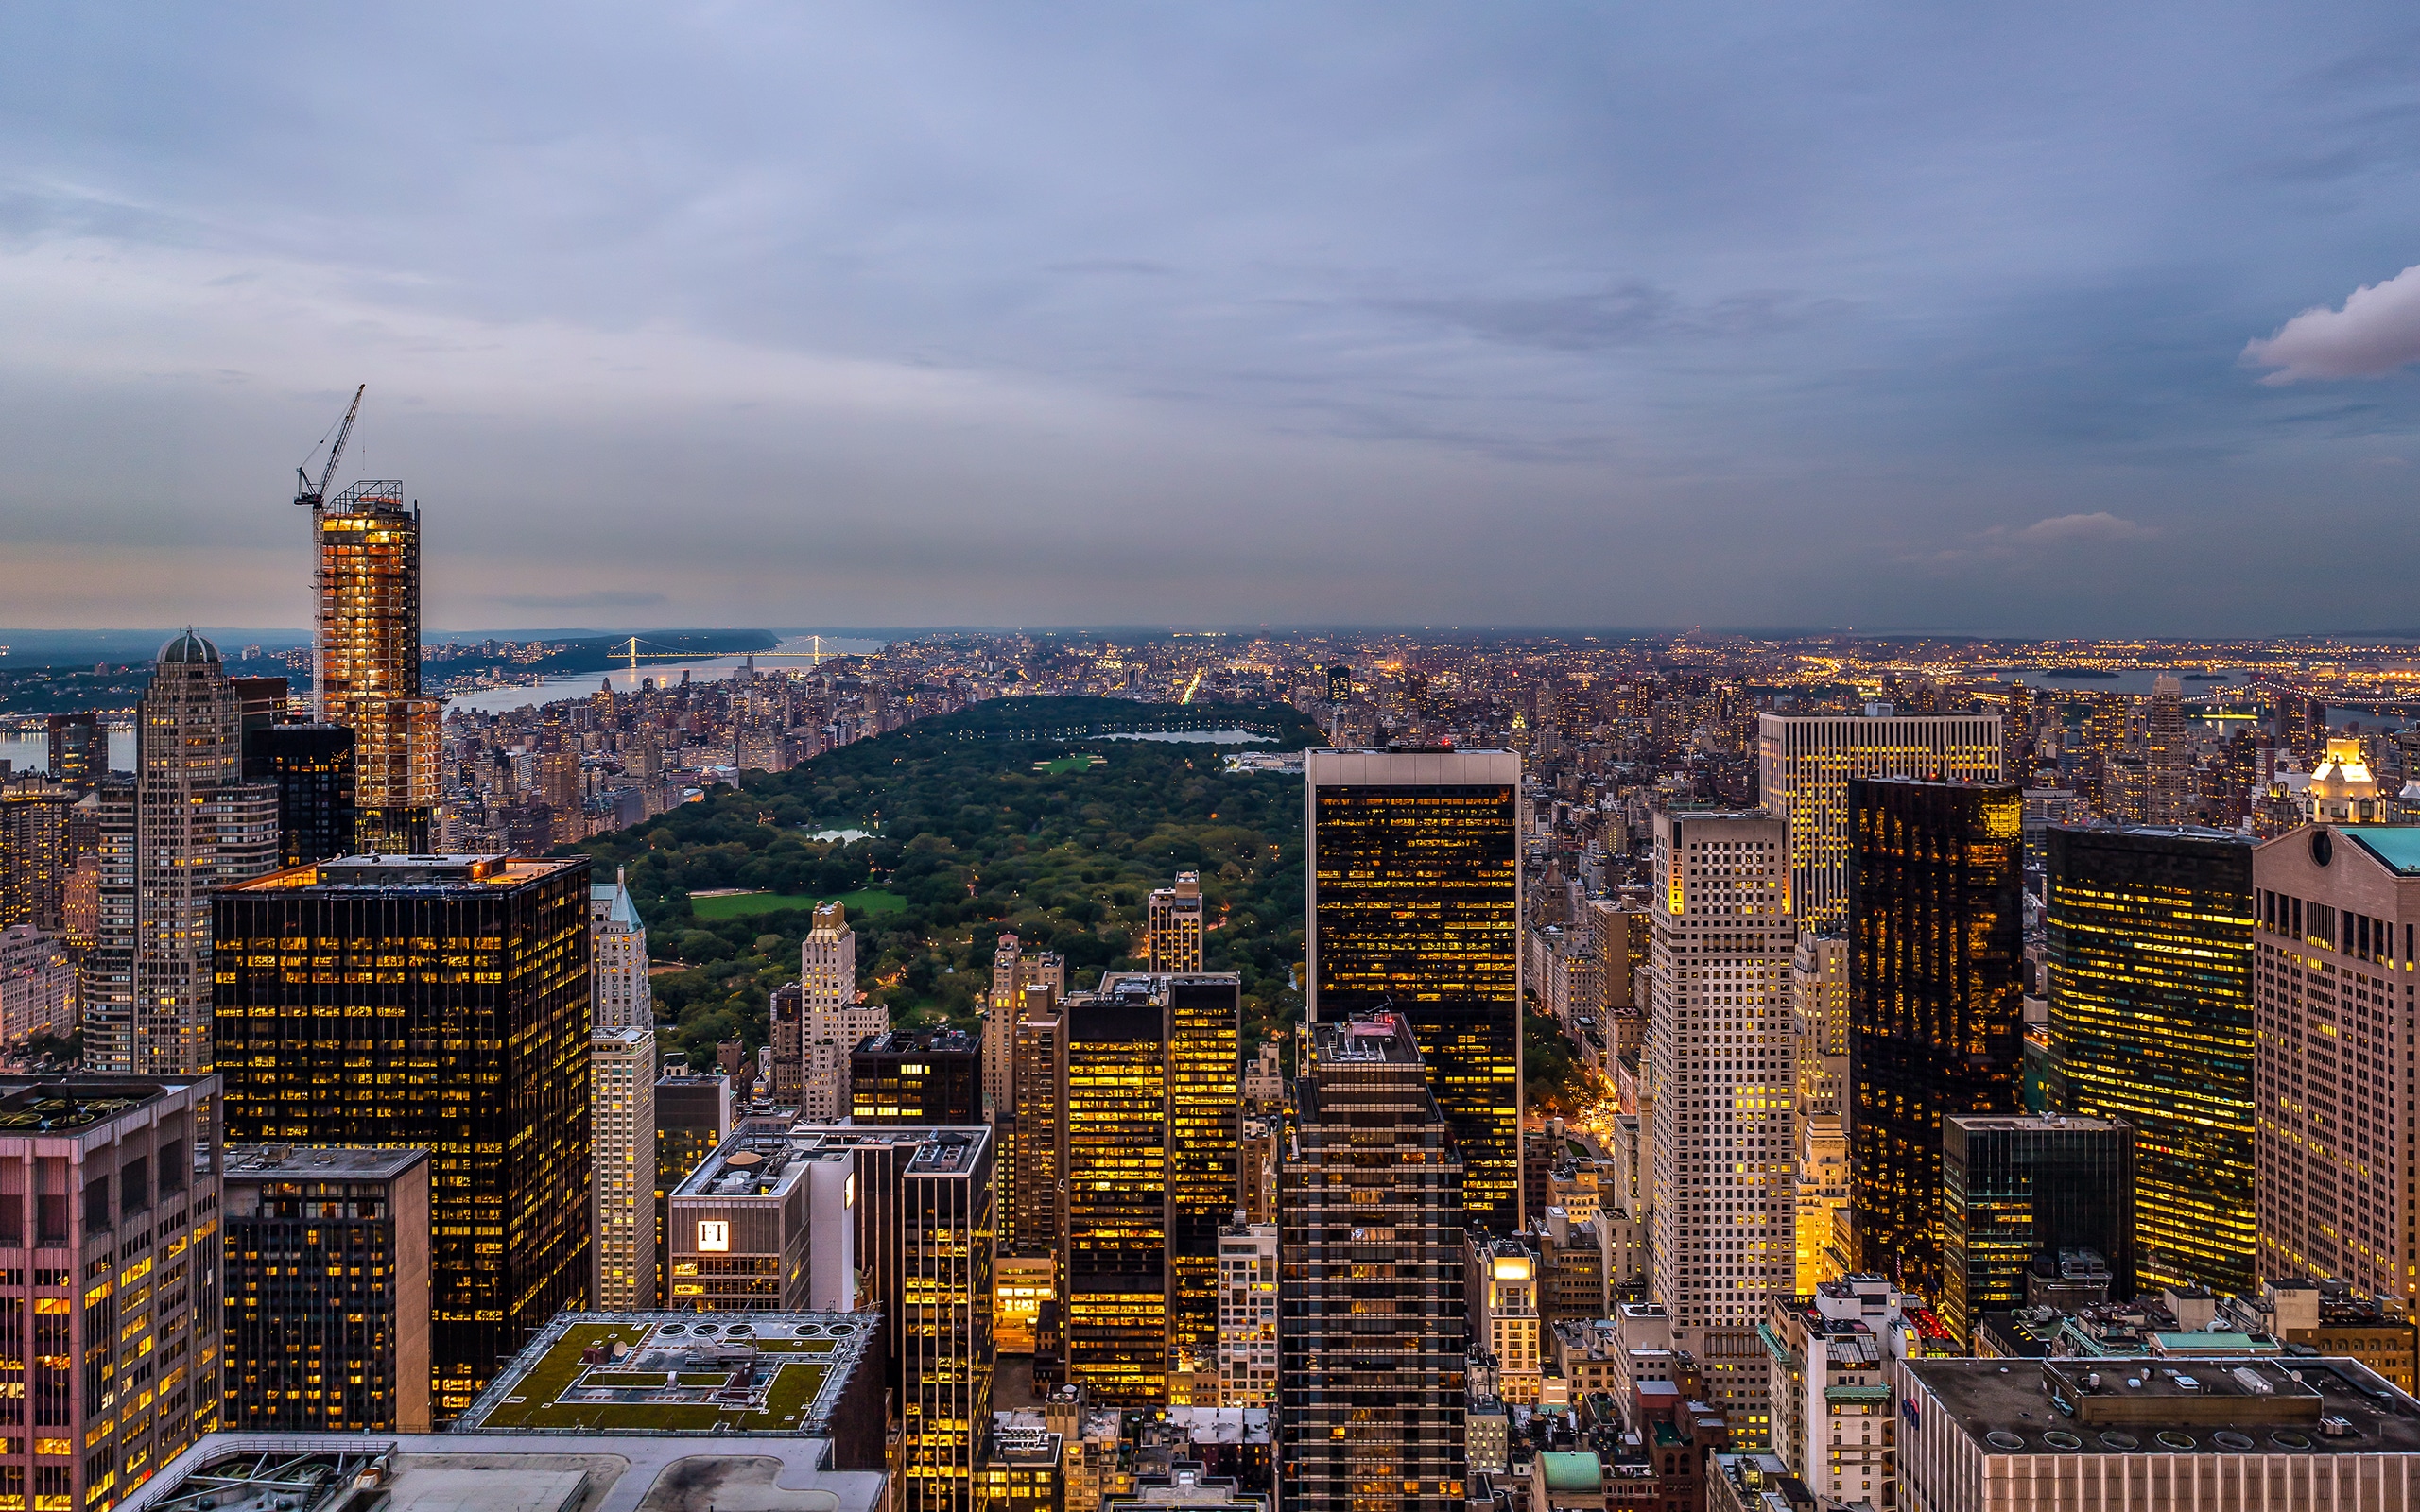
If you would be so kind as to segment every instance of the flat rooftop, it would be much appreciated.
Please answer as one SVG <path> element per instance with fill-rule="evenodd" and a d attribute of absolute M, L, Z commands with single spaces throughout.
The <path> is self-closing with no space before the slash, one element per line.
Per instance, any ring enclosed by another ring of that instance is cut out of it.
<path fill-rule="evenodd" d="M 226 1146 L 223 1172 L 226 1180 L 389 1180 L 430 1156 L 425 1147 L 330 1147 L 280 1144 L 233 1144 Z"/>
<path fill-rule="evenodd" d="M 908 1125 L 873 1126 L 803 1125 L 784 1131 L 758 1118 L 733 1134 L 671 1192 L 672 1196 L 769 1197 L 786 1194 L 813 1161 L 873 1146 L 915 1146 L 907 1170 L 915 1175 L 952 1175 L 974 1171 L 990 1135 L 989 1128 Z"/>
<path fill-rule="evenodd" d="M 177 1456 L 116 1505 L 125 1512 L 639 1512 L 643 1508 L 714 1506 L 728 1512 L 876 1512 L 886 1502 L 881 1472 L 824 1469 L 830 1445 L 818 1439 L 732 1435 L 706 1445 L 690 1438 L 572 1435 L 299 1435 L 216 1432 Z"/>
<path fill-rule="evenodd" d="M 488 854 L 361 854 L 283 869 L 221 889 L 230 892 L 268 892 L 308 889 L 329 890 L 462 889 L 511 887 L 584 864 L 585 857 L 546 858 Z"/>
<path fill-rule="evenodd" d="M 200 1078 L 144 1078 L 72 1075 L 0 1077 L 0 1132 L 14 1134 L 73 1132 L 115 1118 L 189 1086 Z"/>
<path fill-rule="evenodd" d="M 1988 1452 L 2224 1453 L 2228 1452 L 2420 1453 L 2420 1404 L 2351 1359 L 2242 1356 L 2189 1358 L 1918 1359 L 1904 1366 Z"/>
<path fill-rule="evenodd" d="M 849 1379 L 876 1348 L 877 1314 L 566 1313 L 558 1314 L 459 1418 L 454 1432 L 739 1435 L 826 1436 Z"/>

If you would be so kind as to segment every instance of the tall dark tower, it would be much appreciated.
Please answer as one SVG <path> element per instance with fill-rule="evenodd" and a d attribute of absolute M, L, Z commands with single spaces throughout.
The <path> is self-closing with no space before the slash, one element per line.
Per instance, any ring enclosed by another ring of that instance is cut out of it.
<path fill-rule="evenodd" d="M 1408 1016 L 1437 1099 L 1466 1168 L 1465 1199 L 1470 1223 L 1508 1234 L 1521 1227 L 1519 1124 L 1522 1079 L 1520 1055 L 1518 754 L 1510 751 L 1315 750 L 1307 752 L 1306 1009 L 1311 1022 L 1325 1023 L 1392 1006 Z"/>
<path fill-rule="evenodd" d="M 355 805 L 354 736 L 351 730 L 335 724 L 270 724 L 244 732 L 243 766 L 246 782 L 274 785 L 278 795 L 280 865 L 289 867 L 347 855 L 355 850 Z"/>
<path fill-rule="evenodd" d="M 1849 897 L 1853 1206 L 1861 1268 L 1885 1273 L 1937 1304 L 1943 1297 L 1942 1156 L 1945 1116 L 2021 1111 L 2022 797 L 2016 784 L 1857 778 L 1848 790 L 1852 817 Z"/>
<path fill-rule="evenodd" d="M 504 1360 L 560 1309 L 585 1305 L 591 1264 L 589 863 L 486 856 L 356 857 L 284 870 L 220 891 L 215 900 L 217 1053 L 225 1068 L 224 1115 L 231 1143 L 426 1147 L 432 1151 L 432 1415 L 441 1427 L 468 1406 Z"/>
<path fill-rule="evenodd" d="M 2253 861 L 2248 838 L 2217 830 L 2095 827 L 2047 832 L 2048 954 L 2053 1105 L 2062 1113 L 2122 1120 L 2134 1127 L 2135 1263 L 2142 1287 L 2198 1285 L 2245 1295 L 2255 1290 L 2256 1239 Z"/>

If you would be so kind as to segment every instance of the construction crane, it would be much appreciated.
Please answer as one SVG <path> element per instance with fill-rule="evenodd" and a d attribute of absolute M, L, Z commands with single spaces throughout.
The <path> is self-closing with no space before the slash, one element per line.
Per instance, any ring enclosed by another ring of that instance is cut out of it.
<path fill-rule="evenodd" d="M 323 506 L 327 489 L 331 484 L 356 417 L 366 387 L 366 382 L 357 387 L 355 395 L 335 436 L 324 470 L 316 487 L 303 468 L 297 466 L 298 492 L 294 502 L 299 506 L 317 507 Z"/>

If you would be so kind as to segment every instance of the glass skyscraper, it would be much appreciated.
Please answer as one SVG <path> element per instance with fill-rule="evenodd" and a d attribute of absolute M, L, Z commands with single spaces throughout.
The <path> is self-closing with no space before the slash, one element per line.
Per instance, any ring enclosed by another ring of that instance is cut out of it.
<path fill-rule="evenodd" d="M 2109 1262 L 2112 1297 L 2123 1299 L 2135 1295 L 2134 1194 L 2136 1175 L 2134 1133 L 2124 1122 L 2093 1118 L 1952 1116 L 1945 1120 L 1943 1149 L 1944 1285 L 1940 1314 L 1962 1343 L 1971 1349 L 1981 1314 L 2025 1305 L 2027 1270 L 2038 1256 L 2063 1248 L 2092 1248 Z"/>
<path fill-rule="evenodd" d="M 401 481 L 359 482 L 324 505 L 312 498 L 315 549 L 314 707 L 318 717 L 354 730 L 357 843 L 365 850 L 409 854 L 428 850 L 430 816 L 437 795 L 442 701 L 422 696 L 421 641 L 421 518 L 417 505 L 406 507 Z"/>
<path fill-rule="evenodd" d="M 2136 1263 L 2143 1287 L 2193 1284 L 2243 1295 L 2254 1287 L 2256 1257 L 2252 844 L 2238 835 L 2210 829 L 2051 828 L 2045 833 L 2048 983 L 2053 1106 L 2066 1113 L 2124 1119 L 2135 1129 Z"/>
<path fill-rule="evenodd" d="M 232 1143 L 426 1147 L 431 1151 L 433 1419 L 441 1427 L 468 1406 L 500 1365 L 562 1308 L 584 1305 L 592 1268 L 589 889 L 587 859 L 426 856 L 351 859 L 284 870 L 221 891 L 215 900 L 217 1053 L 225 1074 L 224 1120 Z"/>
<path fill-rule="evenodd" d="M 1518 754 L 1506 751 L 1313 750 L 1306 753 L 1308 1019 L 1319 1024 L 1392 1006 L 1409 1018 L 1433 1091 L 1466 1166 L 1465 1201 L 1470 1223 L 1508 1234 L 1521 1227 L 1519 1125 L 1522 1069 L 1520 1055 Z"/>
<path fill-rule="evenodd" d="M 1885 1274 L 1936 1304 L 1943 1296 L 1941 1157 L 1945 1117 L 1960 1114 L 2014 1114 L 2021 1109 L 2021 793 L 2012 784 L 1859 778 L 1849 785 L 1852 822 L 1849 887 L 1852 1204 L 1861 1268 Z"/>

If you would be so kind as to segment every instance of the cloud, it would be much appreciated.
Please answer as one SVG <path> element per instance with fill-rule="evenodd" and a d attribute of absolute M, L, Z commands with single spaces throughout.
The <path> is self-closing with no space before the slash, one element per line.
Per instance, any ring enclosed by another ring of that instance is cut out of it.
<path fill-rule="evenodd" d="M 606 589 L 562 595 L 521 594 L 503 596 L 497 601 L 515 608 L 556 610 L 578 610 L 648 607 L 666 603 L 666 593 L 648 591 Z"/>
<path fill-rule="evenodd" d="M 2048 517 L 2009 534 L 2009 539 L 2019 543 L 2041 546 L 2060 546 L 2140 541 L 2157 534 L 2152 529 L 2105 511 Z"/>
<path fill-rule="evenodd" d="M 2315 306 L 2291 318 L 2269 338 L 2256 338 L 2247 344 L 2241 359 L 2249 365 L 2278 369 L 2261 380 L 2273 387 L 2306 380 L 2383 376 L 2420 359 L 2420 266 L 2413 266 L 2383 283 L 2356 289 L 2340 310 Z"/>

